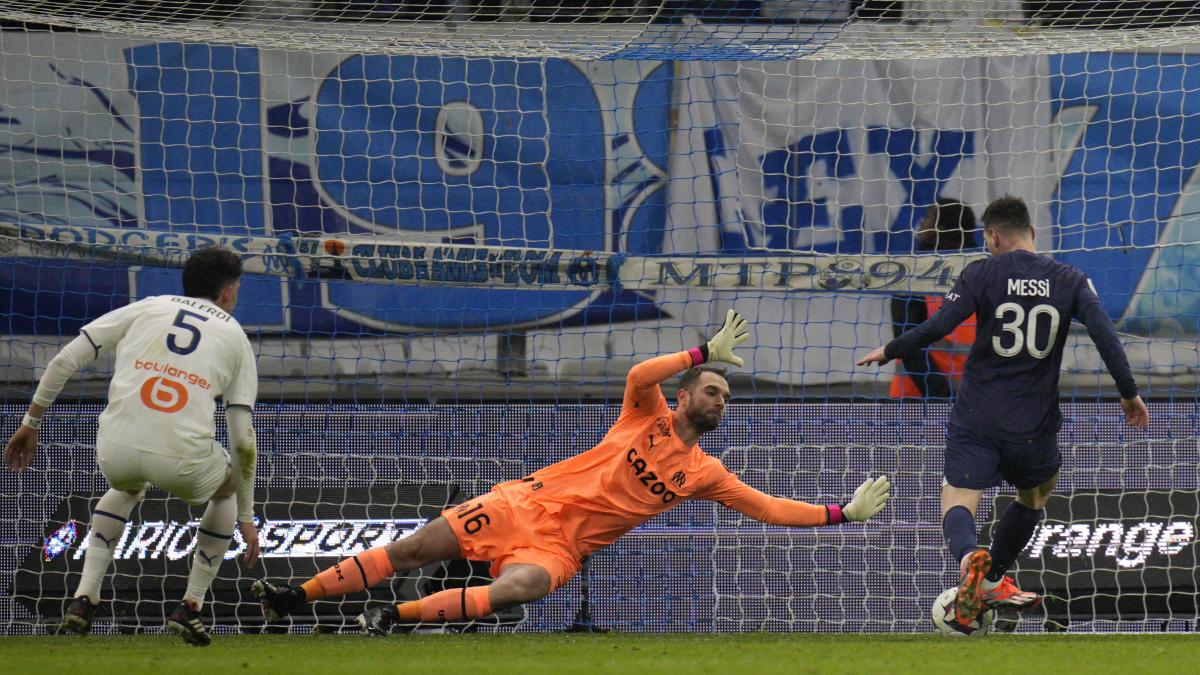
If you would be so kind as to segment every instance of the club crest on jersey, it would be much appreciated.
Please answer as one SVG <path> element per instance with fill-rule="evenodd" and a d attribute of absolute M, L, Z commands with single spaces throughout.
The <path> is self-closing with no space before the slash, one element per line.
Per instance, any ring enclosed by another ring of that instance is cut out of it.
<path fill-rule="evenodd" d="M 661 435 L 669 438 L 671 435 L 670 425 L 669 425 L 666 417 L 660 417 L 655 420 L 655 423 Z"/>
<path fill-rule="evenodd" d="M 674 485 L 679 488 L 683 487 L 686 481 L 686 474 L 681 470 L 672 475 L 670 482 Z"/>

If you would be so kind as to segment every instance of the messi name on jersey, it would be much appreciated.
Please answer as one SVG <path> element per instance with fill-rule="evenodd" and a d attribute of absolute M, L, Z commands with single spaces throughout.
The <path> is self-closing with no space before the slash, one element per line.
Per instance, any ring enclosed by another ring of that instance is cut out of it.
<path fill-rule="evenodd" d="M 1007 280 L 1007 294 L 1025 297 L 1050 297 L 1050 283 L 1049 279 L 1015 279 L 1011 278 Z"/>

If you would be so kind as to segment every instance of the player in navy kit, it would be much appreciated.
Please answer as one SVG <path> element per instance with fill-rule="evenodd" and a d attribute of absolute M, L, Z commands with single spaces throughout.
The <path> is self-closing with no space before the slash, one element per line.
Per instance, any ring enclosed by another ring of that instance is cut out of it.
<path fill-rule="evenodd" d="M 949 418 L 942 496 L 943 531 L 947 544 L 962 570 L 956 601 L 956 620 L 965 627 L 988 607 L 1004 606 L 1022 610 L 1039 605 L 1041 596 L 1020 590 L 1006 572 L 1033 534 L 1062 464 L 1056 437 L 1062 420 L 1058 404 L 1059 373 L 1070 320 L 1082 321 L 1118 388 L 1127 426 L 1147 428 L 1149 412 L 1141 399 L 1117 334 L 1090 281 L 1079 269 L 1035 252 L 1033 227 L 1024 201 L 1007 195 L 991 203 L 983 214 L 984 234 L 990 257 L 968 264 L 936 315 L 859 360 L 857 365 L 880 364 L 911 354 L 942 338 L 972 314 L 977 314 L 977 335 L 967 360 L 965 374 Z M 983 490 L 1007 482 L 1017 489 L 1017 497 L 1004 512 L 996 526 L 990 551 L 978 546 L 974 517 Z"/>

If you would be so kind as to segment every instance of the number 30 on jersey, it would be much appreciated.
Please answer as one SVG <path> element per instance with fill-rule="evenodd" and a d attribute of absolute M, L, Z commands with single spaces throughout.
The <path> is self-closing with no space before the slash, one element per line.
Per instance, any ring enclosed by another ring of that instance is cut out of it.
<path fill-rule="evenodd" d="M 1002 332 L 1012 335 L 1012 344 L 1007 347 L 1003 346 L 1005 339 L 1001 336 L 992 336 L 993 350 L 1002 357 L 1014 357 L 1024 349 L 1036 359 L 1043 359 L 1053 350 L 1060 324 L 1060 314 L 1054 306 L 1047 304 L 1039 304 L 1030 309 L 1027 314 L 1023 306 L 1015 302 L 1005 302 L 996 308 L 995 317 L 1004 322 L 1001 328 Z M 1044 346 L 1039 346 L 1040 339 L 1038 325 L 1041 316 L 1049 317 L 1048 335 L 1044 341 Z"/>

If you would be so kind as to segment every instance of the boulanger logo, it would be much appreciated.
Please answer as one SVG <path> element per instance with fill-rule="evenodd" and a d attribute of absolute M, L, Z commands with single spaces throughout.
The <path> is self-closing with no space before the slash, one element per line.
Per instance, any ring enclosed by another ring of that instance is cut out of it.
<path fill-rule="evenodd" d="M 141 400 L 146 407 L 165 413 L 174 413 L 184 408 L 188 401 L 188 394 L 185 386 L 180 382 L 159 376 L 154 376 L 145 381 L 140 389 Z"/>
<path fill-rule="evenodd" d="M 1060 523 L 1048 522 L 1040 524 L 1023 553 L 1031 560 L 1045 558 L 1074 559 L 1085 558 L 1113 558 L 1120 569 L 1140 568 L 1159 556 L 1166 558 L 1178 555 L 1196 540 L 1194 523 L 1187 520 L 1151 520 L 1124 522 L 1103 520 L 1085 523 Z"/>

